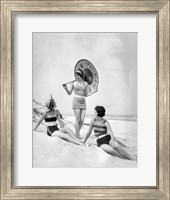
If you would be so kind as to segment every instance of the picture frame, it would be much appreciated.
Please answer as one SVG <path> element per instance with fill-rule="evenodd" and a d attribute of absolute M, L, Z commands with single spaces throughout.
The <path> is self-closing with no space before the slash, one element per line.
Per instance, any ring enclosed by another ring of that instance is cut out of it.
<path fill-rule="evenodd" d="M 169 117 L 169 45 L 169 1 L 154 0 L 144 1 L 111 1 L 107 0 L 103 1 L 68 1 L 13 1 L 1 0 L 1 99 L 1 151 L 1 161 L 0 165 L 1 169 L 1 199 L 86 199 L 153 199 L 166 200 L 170 199 L 170 178 L 169 174 L 170 170 L 169 153 L 169 126 L 170 122 Z M 13 179 L 14 173 L 13 169 L 14 153 L 14 105 L 13 100 L 14 96 L 13 77 L 13 54 L 13 18 L 16 13 L 86 13 L 115 13 L 156 13 L 157 33 L 157 56 L 156 93 L 156 101 L 157 106 L 156 110 L 157 118 L 156 129 L 157 147 L 156 176 L 156 187 L 148 186 L 137 187 L 102 186 L 94 187 L 90 186 L 76 187 L 66 187 L 60 186 L 56 187 L 52 186 L 22 186 L 16 187 L 13 183 Z"/>

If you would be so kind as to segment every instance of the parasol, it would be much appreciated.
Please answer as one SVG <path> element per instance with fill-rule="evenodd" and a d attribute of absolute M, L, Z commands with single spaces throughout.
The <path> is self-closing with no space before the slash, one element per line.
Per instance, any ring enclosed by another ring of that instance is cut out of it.
<path fill-rule="evenodd" d="M 84 76 L 83 79 L 88 83 L 88 87 L 89 91 L 92 91 L 88 93 L 90 94 L 89 95 L 93 94 L 93 93 L 98 91 L 99 77 L 96 69 L 93 64 L 89 61 L 85 59 L 82 59 L 78 61 L 75 66 L 74 71 L 74 76 L 75 76 L 77 71 L 82 71 Z M 63 84 L 63 86 L 70 83 L 74 82 L 76 80 L 72 81 L 71 81 L 67 83 Z"/>
<path fill-rule="evenodd" d="M 80 60 L 76 63 L 74 71 L 74 76 L 76 73 L 76 71 L 81 70 L 83 72 L 84 76 L 84 80 L 88 83 L 88 87 L 91 88 L 92 91 L 96 91 L 96 90 L 98 87 L 99 81 L 99 77 L 96 69 L 93 64 L 89 61 L 85 59 L 82 59 Z"/>

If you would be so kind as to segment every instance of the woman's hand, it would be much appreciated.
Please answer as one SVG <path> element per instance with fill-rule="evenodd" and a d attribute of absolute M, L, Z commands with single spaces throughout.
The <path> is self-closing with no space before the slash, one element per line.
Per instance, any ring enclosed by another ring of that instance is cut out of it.
<path fill-rule="evenodd" d="M 94 91 L 94 92 L 98 92 L 98 88 L 97 87 Z"/>
<path fill-rule="evenodd" d="M 85 144 L 85 143 L 84 139 L 86 138 L 81 138 L 83 139 L 79 139 L 81 143 Z"/>
<path fill-rule="evenodd" d="M 113 148 L 116 147 L 116 140 L 115 139 L 111 139 L 109 143 Z"/>

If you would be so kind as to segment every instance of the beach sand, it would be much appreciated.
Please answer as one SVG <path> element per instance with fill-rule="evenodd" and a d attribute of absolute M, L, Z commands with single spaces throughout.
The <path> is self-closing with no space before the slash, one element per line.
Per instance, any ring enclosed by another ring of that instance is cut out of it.
<path fill-rule="evenodd" d="M 104 152 L 101 148 L 97 147 L 94 135 L 90 136 L 87 142 L 91 146 L 81 146 L 70 143 L 61 139 L 57 137 L 51 137 L 47 136 L 46 131 L 46 127 L 41 124 L 37 131 L 33 131 L 33 167 L 36 168 L 116 168 L 120 167 L 127 168 L 132 168 L 137 167 L 137 162 L 119 158 L 110 155 Z M 127 146 L 126 149 L 135 155 L 137 154 L 136 148 L 132 140 L 128 140 L 128 136 L 121 139 L 117 137 L 121 142 Z M 84 126 L 81 132 L 81 136 L 84 136 L 89 127 Z"/>
<path fill-rule="evenodd" d="M 90 146 L 81 146 L 70 143 L 61 139 L 57 137 L 49 137 L 46 133 L 46 127 L 44 122 L 40 124 L 40 125 L 36 131 L 33 131 L 33 167 L 36 168 L 133 168 L 137 167 L 137 161 L 133 161 L 112 156 L 106 153 L 100 148 L 96 146 L 96 140 L 93 132 L 87 141 Z M 114 120 L 109 120 L 109 122 L 118 141 L 119 141 L 123 144 L 125 149 L 132 153 L 133 155 L 137 156 L 137 125 L 136 121 Z M 33 127 L 35 123 L 40 116 L 44 107 L 34 102 L 33 107 Z M 64 120 L 65 124 L 75 133 L 74 124 L 74 117 L 65 117 Z M 81 136 L 84 137 L 89 127 L 88 125 L 83 125 L 81 132 Z M 90 118 L 85 118 L 85 124 L 88 124 L 90 122 Z"/>

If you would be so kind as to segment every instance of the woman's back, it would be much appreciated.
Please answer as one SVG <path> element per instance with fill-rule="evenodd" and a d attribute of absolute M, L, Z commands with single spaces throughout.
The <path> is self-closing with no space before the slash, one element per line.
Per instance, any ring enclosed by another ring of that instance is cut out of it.
<path fill-rule="evenodd" d="M 47 126 L 56 124 L 57 119 L 58 117 L 59 111 L 57 110 L 53 110 L 46 112 L 46 114 L 45 121 L 47 125 Z"/>
<path fill-rule="evenodd" d="M 95 135 L 95 136 L 99 136 L 107 133 L 107 128 L 105 124 L 106 120 L 104 118 L 100 117 L 95 117 L 93 120 L 93 128 Z"/>

